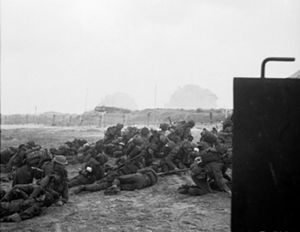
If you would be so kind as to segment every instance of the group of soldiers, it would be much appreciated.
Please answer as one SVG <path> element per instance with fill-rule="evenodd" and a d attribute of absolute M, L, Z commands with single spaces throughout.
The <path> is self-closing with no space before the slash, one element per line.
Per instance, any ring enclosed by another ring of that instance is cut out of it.
<path fill-rule="evenodd" d="M 55 204 L 62 205 L 68 201 L 69 189 L 75 194 L 82 192 L 91 192 L 104 190 L 104 194 L 108 195 L 117 194 L 122 190 L 131 190 L 140 189 L 151 186 L 157 183 L 159 176 L 176 173 L 189 172 L 194 183 L 193 185 L 181 185 L 177 191 L 182 194 L 201 195 L 216 191 L 223 191 L 231 195 L 230 185 L 231 178 L 227 171 L 231 169 L 232 149 L 231 144 L 233 124 L 230 118 L 225 120 L 221 132 L 214 128 L 210 131 L 204 128 L 199 141 L 194 142 L 191 130 L 195 125 L 194 120 L 171 123 L 161 123 L 158 130 L 146 128 L 124 127 L 121 123 L 110 127 L 106 130 L 103 138 L 94 143 L 89 143 L 83 139 L 76 139 L 61 146 L 57 149 L 43 149 L 31 141 L 16 148 L 10 148 L 1 152 L 1 165 L 5 166 L 5 170 L 12 173 L 12 188 L 6 192 L 1 188 L 0 212 L 0 221 L 20 221 L 40 214 L 43 208 Z M 82 162 L 82 168 L 76 176 L 68 179 L 66 167 L 69 157 L 76 157 L 77 161 Z"/>

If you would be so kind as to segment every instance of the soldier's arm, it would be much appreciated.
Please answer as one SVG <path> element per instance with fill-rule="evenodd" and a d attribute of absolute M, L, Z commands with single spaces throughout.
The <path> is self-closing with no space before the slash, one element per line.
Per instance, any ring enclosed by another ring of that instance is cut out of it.
<path fill-rule="evenodd" d="M 168 154 L 166 158 L 166 162 L 168 165 L 168 166 L 173 168 L 174 169 L 178 169 L 176 165 L 174 164 L 173 160 L 174 160 L 176 156 L 179 151 L 179 149 L 176 145 L 176 147 L 172 149 L 170 153 Z"/>
<path fill-rule="evenodd" d="M 144 173 L 150 172 L 148 171 L 152 170 L 151 168 L 147 167 L 145 168 L 140 169 L 136 172 L 141 173 L 143 174 Z M 153 171 L 154 171 L 155 170 L 153 170 Z"/>
<path fill-rule="evenodd" d="M 67 203 L 69 198 L 69 194 L 68 191 L 69 193 L 68 189 L 68 185 L 65 183 L 64 182 L 64 187 L 62 193 L 62 201 L 63 203 Z"/>

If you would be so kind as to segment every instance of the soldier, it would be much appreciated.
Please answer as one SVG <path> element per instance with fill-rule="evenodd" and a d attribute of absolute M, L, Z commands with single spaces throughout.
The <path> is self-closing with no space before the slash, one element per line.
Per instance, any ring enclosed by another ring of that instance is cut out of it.
<path fill-rule="evenodd" d="M 184 169 L 190 166 L 191 162 L 192 164 L 191 158 L 194 148 L 191 143 L 190 141 L 179 141 L 181 142 L 177 142 L 177 144 L 170 145 L 168 146 L 172 147 L 170 151 L 167 155 L 165 159 L 166 163 L 168 167 L 168 170 Z"/>
<path fill-rule="evenodd" d="M 6 193 L 6 192 L 0 185 L 0 200 Z"/>
<path fill-rule="evenodd" d="M 159 125 L 160 131 L 165 133 L 170 127 L 171 126 L 167 123 L 162 123 Z"/>
<path fill-rule="evenodd" d="M 197 195 L 202 195 L 213 192 L 212 191 L 208 182 L 208 171 L 206 167 L 202 161 L 202 159 L 200 156 L 196 157 L 194 162 L 191 166 L 190 171 L 191 169 L 191 177 L 193 181 L 196 185 L 184 185 L 180 187 L 179 186 L 178 192 L 182 194 Z"/>
<path fill-rule="evenodd" d="M 173 139 L 173 141 L 169 140 L 168 142 L 163 149 L 164 157 L 163 156 L 160 163 L 161 169 L 164 172 L 166 172 L 170 170 L 177 170 L 178 168 L 176 164 L 175 165 L 176 161 L 175 160 L 179 153 L 182 141 L 180 141 L 180 138 L 176 136 Z"/>
<path fill-rule="evenodd" d="M 132 159 L 138 155 L 140 156 L 134 159 L 134 163 L 138 166 L 138 169 L 143 168 L 145 160 L 143 155 L 139 155 L 143 150 L 147 148 L 149 145 L 149 137 L 150 132 L 148 128 L 145 127 L 141 129 L 140 133 L 136 135 L 128 142 L 128 146 L 125 148 L 124 152 L 127 157 L 132 160 Z"/>
<path fill-rule="evenodd" d="M 25 156 L 24 163 L 21 167 L 18 167 L 15 171 L 13 178 L 12 186 L 13 186 L 17 184 L 27 184 L 32 183 L 33 179 L 34 178 L 39 179 L 41 178 L 43 174 L 41 169 L 40 169 L 44 162 L 49 161 L 52 159 L 52 155 L 46 150 L 48 149 L 42 149 L 40 150 L 31 152 Z"/>
<path fill-rule="evenodd" d="M 234 114 L 230 115 L 223 121 L 223 132 L 232 132 L 233 130 L 233 115 Z"/>
<path fill-rule="evenodd" d="M 203 151 L 202 152 L 201 154 L 203 162 L 206 166 L 208 173 L 209 177 L 213 180 L 215 184 L 220 191 L 224 191 L 228 193 L 231 197 L 231 191 L 227 184 L 227 180 L 225 179 L 223 174 L 225 165 L 223 161 L 222 152 L 224 152 L 222 146 L 221 148 L 220 145 L 215 148 L 209 148 Z"/>
<path fill-rule="evenodd" d="M 135 136 L 135 135 L 139 133 L 139 129 L 136 127 L 127 127 L 122 133 L 122 141 L 126 144 L 127 144 L 129 140 Z"/>
<path fill-rule="evenodd" d="M 5 195 L 1 200 L 1 216 L 5 216 L 0 221 L 18 221 L 27 219 L 40 214 L 42 212 L 42 208 L 46 206 L 47 207 L 56 202 L 58 205 L 62 205 L 68 201 L 68 196 L 67 173 L 64 167 L 67 163 L 66 157 L 62 156 L 56 156 L 51 163 L 54 164 L 47 170 L 49 171 L 45 177 L 36 184 L 32 184 L 16 185 L 8 192 Z"/>
<path fill-rule="evenodd" d="M 201 133 L 200 143 L 201 142 L 205 142 L 211 146 L 213 146 L 217 144 L 218 143 L 218 139 L 217 135 L 216 135 L 213 133 L 209 131 L 205 128 L 204 128 Z"/>
<path fill-rule="evenodd" d="M 45 177 L 37 184 L 15 185 L 13 189 L 8 192 L 1 200 L 0 206 L 1 210 L 1 217 L 0 221 L 5 222 L 17 222 L 23 220 L 28 219 L 41 214 L 43 207 L 49 207 L 51 204 L 56 203 L 60 205 L 67 202 L 68 198 L 66 178 L 58 174 L 54 174 Z"/>
<path fill-rule="evenodd" d="M 122 139 L 120 136 L 121 140 L 120 138 L 117 142 L 117 144 L 115 144 L 113 151 L 112 156 L 116 158 L 121 158 L 119 157 L 123 156 L 124 152 L 125 144 L 122 140 Z"/>
<path fill-rule="evenodd" d="M 119 175 L 118 171 L 114 170 L 112 170 L 103 178 L 99 180 L 98 180 L 91 184 L 81 185 L 75 188 L 74 188 L 73 192 L 74 194 L 78 194 L 81 192 L 86 191 L 91 192 L 100 191 L 106 189 L 111 186 L 115 178 L 119 176 Z"/>
<path fill-rule="evenodd" d="M 40 145 L 36 145 L 33 141 L 29 141 L 28 143 L 19 145 L 17 152 L 10 158 L 6 166 L 6 171 L 10 172 L 13 168 L 14 170 L 19 167 L 20 167 L 24 164 L 26 156 L 30 153 L 34 151 L 40 150 L 41 146 Z"/>
<path fill-rule="evenodd" d="M 175 125 L 174 131 L 175 135 L 179 136 L 181 140 L 183 140 L 187 139 L 192 140 L 193 138 L 191 134 L 191 129 L 195 126 L 195 122 L 192 120 L 191 120 L 187 122 L 184 121 L 176 126 Z"/>
<path fill-rule="evenodd" d="M 152 165 L 154 160 L 159 158 L 163 157 L 162 151 L 164 146 L 167 144 L 168 140 L 166 135 L 165 134 L 166 131 L 164 130 L 157 131 L 155 130 L 151 130 L 151 135 L 149 139 L 149 145 L 143 151 L 144 155 L 143 156 L 145 160 L 145 167 L 150 166 Z"/>
<path fill-rule="evenodd" d="M 11 157 L 16 153 L 18 149 L 14 147 L 10 147 L 6 149 L 2 151 L 1 150 L 0 157 L 0 164 L 4 164 L 4 165 L 8 163 Z"/>
<path fill-rule="evenodd" d="M 143 168 L 143 167 L 139 159 L 142 155 L 142 154 L 136 156 L 131 158 L 125 159 L 123 163 L 121 164 L 116 168 L 114 168 L 107 173 L 106 176 L 101 179 L 98 180 L 91 184 L 81 185 L 74 189 L 73 194 L 77 194 L 83 191 L 89 191 L 91 192 L 104 190 L 112 185 L 114 179 L 119 176 L 135 173 L 140 169 Z M 138 161 L 135 160 L 137 159 Z"/>
<path fill-rule="evenodd" d="M 123 150 L 125 145 L 122 137 L 117 137 L 119 138 L 115 139 L 109 143 L 103 145 L 104 149 L 103 149 L 105 153 L 106 154 L 113 157 L 119 157 L 123 155 Z"/>
<path fill-rule="evenodd" d="M 96 144 L 91 144 L 87 143 L 78 149 L 77 160 L 81 163 L 85 163 L 92 157 L 98 156 L 96 155 L 99 154 L 96 149 Z"/>
<path fill-rule="evenodd" d="M 119 192 L 121 190 L 133 191 L 133 190 L 145 188 L 153 185 L 157 183 L 158 177 L 156 173 L 153 169 L 149 168 L 145 168 L 137 171 L 137 173 L 120 176 L 114 179 L 112 186 L 105 190 L 104 194 L 109 195 L 115 194 Z"/>
<path fill-rule="evenodd" d="M 78 175 L 71 179 L 68 184 L 69 188 L 71 188 L 79 185 L 90 184 L 104 177 L 105 169 L 104 170 L 104 165 L 108 160 L 107 156 L 104 154 L 100 154 L 95 157 L 96 158 L 91 157 L 88 162 L 84 165 L 84 168 L 80 171 Z"/>
<path fill-rule="evenodd" d="M 213 127 L 211 131 L 211 133 L 216 134 L 214 135 L 218 135 L 218 131 L 217 131 L 216 127 Z"/>
<path fill-rule="evenodd" d="M 106 144 L 110 143 L 115 139 L 119 137 L 121 137 L 121 131 L 124 125 L 119 123 L 117 125 L 110 127 L 108 127 L 105 133 L 104 137 L 103 141 L 104 139 L 104 144 Z"/>
<path fill-rule="evenodd" d="M 16 185 L 17 184 L 28 184 L 33 182 L 34 174 L 33 176 L 33 171 L 31 167 L 28 162 L 25 161 L 25 162 L 26 163 L 19 167 L 14 170 L 13 180 L 12 183 L 12 187 Z"/>

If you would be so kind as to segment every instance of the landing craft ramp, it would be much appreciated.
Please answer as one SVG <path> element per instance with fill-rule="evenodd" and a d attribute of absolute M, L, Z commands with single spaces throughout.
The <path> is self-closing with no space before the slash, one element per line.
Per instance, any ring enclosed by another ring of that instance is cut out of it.
<path fill-rule="evenodd" d="M 234 124 L 233 147 L 233 185 L 232 208 L 232 219 L 231 223 L 232 231 L 293 231 L 299 227 L 300 193 L 299 187 L 300 181 L 300 79 L 266 78 L 234 78 L 234 115 L 233 120 Z"/>

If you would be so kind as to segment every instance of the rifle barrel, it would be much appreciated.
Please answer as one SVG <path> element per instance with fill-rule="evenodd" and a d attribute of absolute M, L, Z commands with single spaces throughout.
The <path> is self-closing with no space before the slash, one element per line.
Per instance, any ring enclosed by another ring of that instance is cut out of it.
<path fill-rule="evenodd" d="M 174 174 L 188 171 L 189 169 L 188 168 L 186 169 L 172 170 L 167 172 L 157 173 L 158 176 L 161 176 L 170 174 Z"/>

